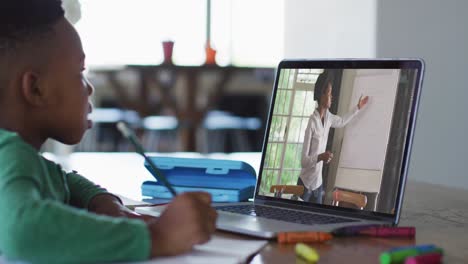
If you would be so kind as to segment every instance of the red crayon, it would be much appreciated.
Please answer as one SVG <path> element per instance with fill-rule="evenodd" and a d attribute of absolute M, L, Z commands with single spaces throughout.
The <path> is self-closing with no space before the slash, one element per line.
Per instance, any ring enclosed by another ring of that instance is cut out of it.
<path fill-rule="evenodd" d="M 365 235 L 377 237 L 397 237 L 414 238 L 415 234 L 415 228 L 413 227 L 370 227 L 370 228 L 363 230 L 359 231 L 360 236 L 361 235 Z"/>
<path fill-rule="evenodd" d="M 426 254 L 410 257 L 406 258 L 405 263 L 406 264 L 438 264 L 442 263 L 442 254 L 438 253 L 428 253 L 430 254 Z"/>

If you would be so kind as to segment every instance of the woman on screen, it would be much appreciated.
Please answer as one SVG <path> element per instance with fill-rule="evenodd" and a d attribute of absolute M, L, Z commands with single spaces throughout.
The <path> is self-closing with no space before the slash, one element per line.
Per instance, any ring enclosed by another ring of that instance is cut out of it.
<path fill-rule="evenodd" d="M 333 77 L 330 71 L 325 70 L 317 79 L 314 90 L 314 98 L 318 106 L 309 118 L 308 124 L 305 133 L 303 144 L 301 159 L 301 171 L 298 180 L 297 185 L 304 186 L 304 193 L 301 198 L 307 202 L 323 203 L 322 169 L 324 164 L 330 163 L 333 158 L 333 153 L 326 149 L 330 127 L 337 128 L 343 127 L 351 121 L 368 102 L 369 96 L 359 98 L 357 105 L 348 113 L 342 117 L 332 114 L 329 110 L 332 102 Z"/>

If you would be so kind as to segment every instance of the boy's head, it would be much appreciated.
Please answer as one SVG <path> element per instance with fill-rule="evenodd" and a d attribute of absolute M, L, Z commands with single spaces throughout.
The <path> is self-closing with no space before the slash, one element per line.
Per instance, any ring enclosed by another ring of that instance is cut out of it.
<path fill-rule="evenodd" d="M 75 144 L 80 141 L 84 133 L 92 124 L 87 117 L 92 108 L 88 100 L 93 88 L 83 75 L 84 67 L 84 54 L 79 36 L 72 26 L 66 21 L 60 0 L 4 0 L 0 5 L 0 128 L 4 128 L 18 132 L 27 142 L 38 148 L 48 138 L 52 138 L 67 144 Z"/>

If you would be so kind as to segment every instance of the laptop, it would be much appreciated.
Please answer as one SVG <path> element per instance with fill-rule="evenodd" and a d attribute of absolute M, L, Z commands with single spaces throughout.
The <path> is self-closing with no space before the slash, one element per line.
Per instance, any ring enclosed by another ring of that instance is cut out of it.
<path fill-rule="evenodd" d="M 217 229 L 264 238 L 275 238 L 278 232 L 313 230 L 318 231 L 328 231 L 345 226 L 369 224 L 396 225 L 399 220 L 407 175 L 424 70 L 424 62 L 419 59 L 330 59 L 324 60 L 284 60 L 279 63 L 276 73 L 265 134 L 260 167 L 253 201 L 249 202 L 215 205 L 218 212 Z"/>

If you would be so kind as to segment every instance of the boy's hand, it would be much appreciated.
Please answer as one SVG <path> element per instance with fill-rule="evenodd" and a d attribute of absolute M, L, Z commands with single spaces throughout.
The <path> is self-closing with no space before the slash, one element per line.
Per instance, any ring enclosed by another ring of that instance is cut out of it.
<path fill-rule="evenodd" d="M 97 214 L 110 216 L 117 217 L 124 217 L 129 210 L 121 204 L 120 200 L 118 200 L 115 196 L 105 193 L 99 194 L 92 198 L 88 206 L 88 210 Z"/>
<path fill-rule="evenodd" d="M 152 221 L 157 218 L 149 215 L 142 215 L 135 212 L 122 205 L 119 199 L 112 195 L 108 194 L 99 194 L 93 198 L 90 202 L 88 207 L 89 211 L 93 212 L 97 214 L 110 216 L 115 217 L 126 217 L 135 219 L 139 219 L 143 221 L 148 222 Z"/>
<path fill-rule="evenodd" d="M 174 255 L 183 253 L 191 250 L 194 245 L 205 243 L 209 240 L 211 235 L 216 229 L 216 223 L 217 213 L 211 206 L 211 197 L 208 193 L 200 192 L 191 192 L 177 195 L 167 207 L 161 216 L 157 219 L 148 224 L 152 242 L 151 255 L 153 257 L 167 255 Z"/>

